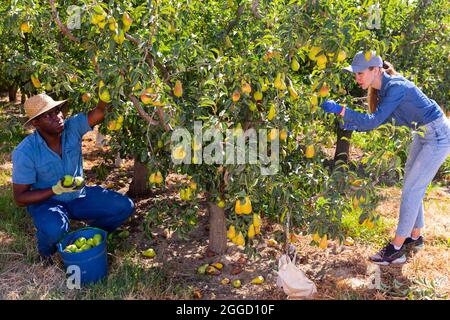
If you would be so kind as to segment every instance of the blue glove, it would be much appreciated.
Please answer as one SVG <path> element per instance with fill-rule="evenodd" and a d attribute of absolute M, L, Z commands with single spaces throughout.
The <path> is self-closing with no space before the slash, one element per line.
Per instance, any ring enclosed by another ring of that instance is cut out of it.
<path fill-rule="evenodd" d="M 338 114 L 342 112 L 343 107 L 336 103 L 336 102 L 332 100 L 328 100 L 326 101 L 319 106 L 326 112 L 329 113 L 333 113 Z"/>

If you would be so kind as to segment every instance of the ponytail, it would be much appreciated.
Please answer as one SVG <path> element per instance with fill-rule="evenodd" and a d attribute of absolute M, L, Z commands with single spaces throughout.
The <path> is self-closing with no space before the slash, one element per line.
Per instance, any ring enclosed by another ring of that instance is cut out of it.
<path fill-rule="evenodd" d="M 368 92 L 367 103 L 368 101 L 369 111 L 370 113 L 374 113 L 376 110 L 379 100 L 378 94 L 378 90 L 371 87 L 369 87 Z M 398 74 L 395 70 L 392 64 L 386 61 L 383 61 L 382 72 L 385 72 L 392 76 L 392 75 L 396 75 Z M 371 70 L 375 67 L 369 67 L 370 71 Z"/>

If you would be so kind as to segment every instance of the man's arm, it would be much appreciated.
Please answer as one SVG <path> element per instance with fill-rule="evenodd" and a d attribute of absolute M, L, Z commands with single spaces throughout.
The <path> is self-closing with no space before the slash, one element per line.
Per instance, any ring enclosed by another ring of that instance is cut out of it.
<path fill-rule="evenodd" d="M 46 189 L 34 190 L 30 191 L 31 184 L 17 184 L 13 183 L 13 193 L 15 202 L 19 206 L 26 206 L 44 201 L 50 198 L 54 193 L 51 188 Z"/>
<path fill-rule="evenodd" d="M 88 112 L 88 123 L 91 128 L 103 121 L 104 118 L 106 113 L 106 108 L 108 104 L 100 99 L 99 98 L 99 102 L 97 106 L 92 110 Z"/>

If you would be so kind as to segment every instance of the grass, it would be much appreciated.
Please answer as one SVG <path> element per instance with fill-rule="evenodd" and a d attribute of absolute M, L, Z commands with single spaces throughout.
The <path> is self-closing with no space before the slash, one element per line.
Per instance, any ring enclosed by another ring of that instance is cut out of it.
<path fill-rule="evenodd" d="M 2 233 L 7 237 L 0 247 L 0 254 L 5 254 L 6 252 L 19 253 L 26 253 L 26 257 L 30 260 L 32 256 L 33 246 L 33 235 L 31 227 L 31 219 L 27 213 L 23 208 L 19 208 L 15 205 L 11 189 L 10 181 L 9 181 L 11 173 L 9 170 L 2 170 L 0 174 L 0 232 Z"/>
<path fill-rule="evenodd" d="M 366 226 L 359 223 L 359 217 L 361 213 L 361 209 L 358 209 L 350 211 L 343 215 L 342 223 L 346 231 L 346 234 L 354 239 L 358 239 L 358 241 L 364 244 L 374 245 L 378 247 L 383 245 L 390 239 L 390 235 L 388 231 L 394 227 L 396 222 L 389 218 L 381 217 L 377 222 L 374 227 L 370 229 Z"/>
<path fill-rule="evenodd" d="M 114 262 L 110 272 L 110 276 L 106 279 L 95 284 L 78 289 L 74 289 L 70 290 L 64 287 L 49 293 L 49 298 L 54 299 L 75 299 L 77 300 L 104 299 L 189 299 L 191 295 L 189 290 L 180 283 L 175 283 L 176 279 L 171 279 L 167 272 L 162 267 L 147 267 L 135 262 L 130 258 L 126 258 L 122 261 Z"/>

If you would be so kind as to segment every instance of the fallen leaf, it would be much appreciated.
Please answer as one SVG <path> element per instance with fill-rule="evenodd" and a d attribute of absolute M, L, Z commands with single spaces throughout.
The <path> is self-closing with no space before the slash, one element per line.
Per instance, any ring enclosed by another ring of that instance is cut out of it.
<path fill-rule="evenodd" d="M 200 299 L 202 298 L 202 294 L 200 290 L 201 289 L 194 289 L 193 291 L 193 295 L 194 299 Z"/>
<path fill-rule="evenodd" d="M 238 266 L 234 266 L 231 271 L 230 274 L 232 275 L 236 275 L 242 272 L 243 271 L 242 268 Z"/>

